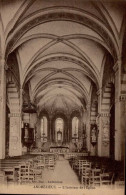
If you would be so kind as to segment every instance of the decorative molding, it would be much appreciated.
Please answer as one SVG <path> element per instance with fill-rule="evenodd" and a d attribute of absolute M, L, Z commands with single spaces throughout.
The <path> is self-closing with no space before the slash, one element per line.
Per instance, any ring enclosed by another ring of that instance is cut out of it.
<path fill-rule="evenodd" d="M 10 112 L 9 117 L 21 117 L 22 115 L 22 113 L 11 113 Z"/>
<path fill-rule="evenodd" d="M 0 63 L 0 64 L 3 68 L 5 64 L 5 59 L 3 58 L 1 58 Z"/>
<path fill-rule="evenodd" d="M 102 120 L 102 142 L 105 147 L 107 147 L 109 145 L 110 139 L 110 134 L 109 136 L 110 132 L 110 119 L 107 118 L 106 120 L 106 118 Z"/>
<path fill-rule="evenodd" d="M 126 93 L 125 95 L 121 94 L 123 95 L 120 95 L 119 100 L 122 101 L 126 101 Z"/>
<path fill-rule="evenodd" d="M 116 73 L 118 71 L 119 67 L 119 65 L 117 61 L 113 67 L 114 72 Z"/>
<path fill-rule="evenodd" d="M 121 68 L 122 61 L 121 56 L 118 56 L 118 59 L 113 67 L 114 72 L 116 73 L 118 70 L 120 66 Z"/>
<path fill-rule="evenodd" d="M 98 89 L 98 91 L 96 93 L 98 96 L 102 94 L 102 88 Z"/>
<path fill-rule="evenodd" d="M 9 68 L 7 64 L 5 63 L 4 69 L 7 71 Z"/>
<path fill-rule="evenodd" d="M 104 141 L 102 142 L 105 147 L 107 147 L 109 145 L 110 141 L 108 140 L 109 141 Z"/>
<path fill-rule="evenodd" d="M 99 117 L 110 117 L 112 115 L 109 113 L 101 113 L 100 112 Z"/>
<path fill-rule="evenodd" d="M 86 110 L 88 110 L 88 112 L 91 108 L 91 104 L 89 102 L 86 106 Z"/>

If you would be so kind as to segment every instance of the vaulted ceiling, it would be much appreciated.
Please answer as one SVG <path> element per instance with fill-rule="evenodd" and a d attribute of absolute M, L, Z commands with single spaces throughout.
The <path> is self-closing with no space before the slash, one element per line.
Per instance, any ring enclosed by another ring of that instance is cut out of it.
<path fill-rule="evenodd" d="M 15 52 L 18 63 L 20 87 L 24 89 L 27 86 L 29 90 L 30 101 L 35 104 L 36 104 L 39 110 L 46 109 L 50 111 L 61 110 L 68 112 L 70 112 L 75 109 L 85 108 L 88 103 L 90 102 L 93 90 L 96 91 L 102 87 L 103 77 L 107 64 L 108 59 L 115 61 L 121 54 L 123 34 L 124 28 L 123 28 L 125 16 L 125 7 L 123 3 L 116 2 L 100 1 L 70 0 L 26 0 L 15 0 L 11 1 L 7 0 L 2 2 L 1 17 L 3 28 L 3 38 L 5 42 L 5 47 L 2 48 L 7 60 Z"/>

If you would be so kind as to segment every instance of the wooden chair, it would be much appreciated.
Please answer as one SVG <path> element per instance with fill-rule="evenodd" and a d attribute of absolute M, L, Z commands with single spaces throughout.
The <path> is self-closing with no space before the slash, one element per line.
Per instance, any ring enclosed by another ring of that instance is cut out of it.
<path fill-rule="evenodd" d="M 84 167 L 89 167 L 91 166 L 90 165 L 87 160 L 80 160 L 79 158 L 78 162 L 79 166 L 79 177 L 83 171 Z M 88 165 L 89 165 L 89 166 L 88 166 Z"/>
<path fill-rule="evenodd" d="M 42 170 L 37 168 L 33 168 L 34 180 L 35 183 L 41 182 L 42 180 Z"/>
<path fill-rule="evenodd" d="M 20 169 L 19 182 L 22 183 L 28 183 L 26 182 L 30 183 L 34 181 L 34 174 L 33 169 L 29 164 L 25 163 L 21 165 L 20 164 Z"/>
<path fill-rule="evenodd" d="M 81 171 L 83 175 L 83 172 L 86 168 L 90 168 L 91 170 L 91 162 L 85 161 L 87 162 L 82 163 L 82 166 L 81 169 L 82 167 Z"/>
<path fill-rule="evenodd" d="M 94 168 L 96 169 L 92 169 L 91 174 L 90 181 L 90 185 L 94 185 L 93 186 L 99 185 L 100 187 L 101 182 L 100 178 L 101 180 L 101 175 L 100 177 L 101 173 L 101 169 Z"/>
<path fill-rule="evenodd" d="M 81 177 L 81 183 L 85 185 L 89 185 L 90 183 L 91 172 L 91 168 L 87 168 L 83 169 L 83 171 Z"/>
<path fill-rule="evenodd" d="M 7 182 L 15 182 L 15 172 L 14 167 L 4 167 L 3 170 L 5 173 L 6 178 L 7 176 Z"/>
<path fill-rule="evenodd" d="M 114 176 L 114 173 L 104 173 L 100 174 L 100 185 L 112 185 Z"/>
<path fill-rule="evenodd" d="M 7 182 L 7 176 L 6 176 L 4 171 L 0 171 L 0 184 L 5 184 L 6 186 Z"/>

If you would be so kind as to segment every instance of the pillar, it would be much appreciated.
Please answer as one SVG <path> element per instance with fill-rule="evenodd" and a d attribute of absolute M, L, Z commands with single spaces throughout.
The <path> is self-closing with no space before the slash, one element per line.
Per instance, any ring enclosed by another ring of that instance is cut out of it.
<path fill-rule="evenodd" d="M 6 60 L 2 59 L 0 61 L 0 159 L 4 159 L 5 157 L 5 133 L 6 135 L 5 131 L 6 132 L 5 128 L 6 108 L 6 74 L 4 66 L 5 68 L 5 61 Z"/>
<path fill-rule="evenodd" d="M 52 141 L 52 116 L 49 116 L 49 121 L 48 134 L 48 141 Z"/>
<path fill-rule="evenodd" d="M 106 157 L 110 157 L 110 113 L 105 112 L 103 113 L 101 112 L 99 116 L 99 134 L 100 144 L 98 144 L 98 151 L 101 151 L 97 154 L 100 156 Z"/>
<path fill-rule="evenodd" d="M 120 98 L 120 110 L 121 108 L 120 115 L 120 120 L 121 118 L 120 123 L 121 137 L 120 148 L 121 152 L 120 150 L 121 155 L 120 159 L 116 159 L 119 160 L 124 160 L 125 158 L 125 145 L 126 131 L 126 93 L 125 95 L 121 95 Z"/>
<path fill-rule="evenodd" d="M 87 149 L 89 153 L 90 151 L 90 112 L 91 106 L 89 102 L 86 107 L 87 111 L 87 115 L 86 120 L 87 118 L 86 123 L 86 128 L 87 142 Z"/>
<path fill-rule="evenodd" d="M 68 119 L 68 123 L 69 133 L 69 137 L 68 140 L 69 138 L 69 143 L 72 142 L 72 119 L 70 115 L 69 115 Z"/>
<path fill-rule="evenodd" d="M 91 106 L 90 119 L 90 125 L 93 126 L 91 125 L 96 125 L 96 118 L 97 114 L 96 110 L 97 110 L 95 102 L 93 102 Z M 90 148 L 90 155 L 92 156 L 96 156 L 97 154 L 97 143 L 93 145 L 91 143 Z M 90 131 L 91 133 L 91 128 Z"/>
<path fill-rule="evenodd" d="M 102 156 L 102 130 L 101 126 L 102 126 L 100 114 L 101 112 L 101 107 L 102 95 L 102 91 L 100 88 L 97 92 L 98 98 L 98 114 L 99 112 L 98 117 L 98 124 L 97 122 L 98 128 L 98 141 L 97 145 L 98 143 L 98 147 L 97 150 L 98 148 L 97 154 L 98 152 L 98 156 Z"/>
<path fill-rule="evenodd" d="M 21 121 L 22 123 L 21 117 L 21 113 L 11 113 L 10 116 L 10 129 L 9 144 L 9 156 L 17 156 L 22 155 L 21 139 Z"/>
<path fill-rule="evenodd" d="M 71 129 L 70 125 L 71 121 L 70 118 L 70 114 L 68 114 L 67 119 L 67 143 L 70 143 L 71 139 L 70 138 L 70 133 Z"/>
<path fill-rule="evenodd" d="M 122 77 L 121 70 L 121 59 L 119 59 L 116 63 L 114 67 L 115 75 L 115 160 L 123 160 L 124 158 L 124 154 L 125 140 L 126 122 L 126 95 L 125 91 L 121 90 L 121 75 Z"/>

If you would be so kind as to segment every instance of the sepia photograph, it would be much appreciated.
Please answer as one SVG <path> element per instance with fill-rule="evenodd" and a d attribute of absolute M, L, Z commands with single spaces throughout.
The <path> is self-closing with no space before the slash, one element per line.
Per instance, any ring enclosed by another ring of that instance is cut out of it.
<path fill-rule="evenodd" d="M 56 195 L 124 195 L 125 191 L 125 148 L 126 126 L 126 0 L 0 0 L 0 194 L 31 194 Z"/>

